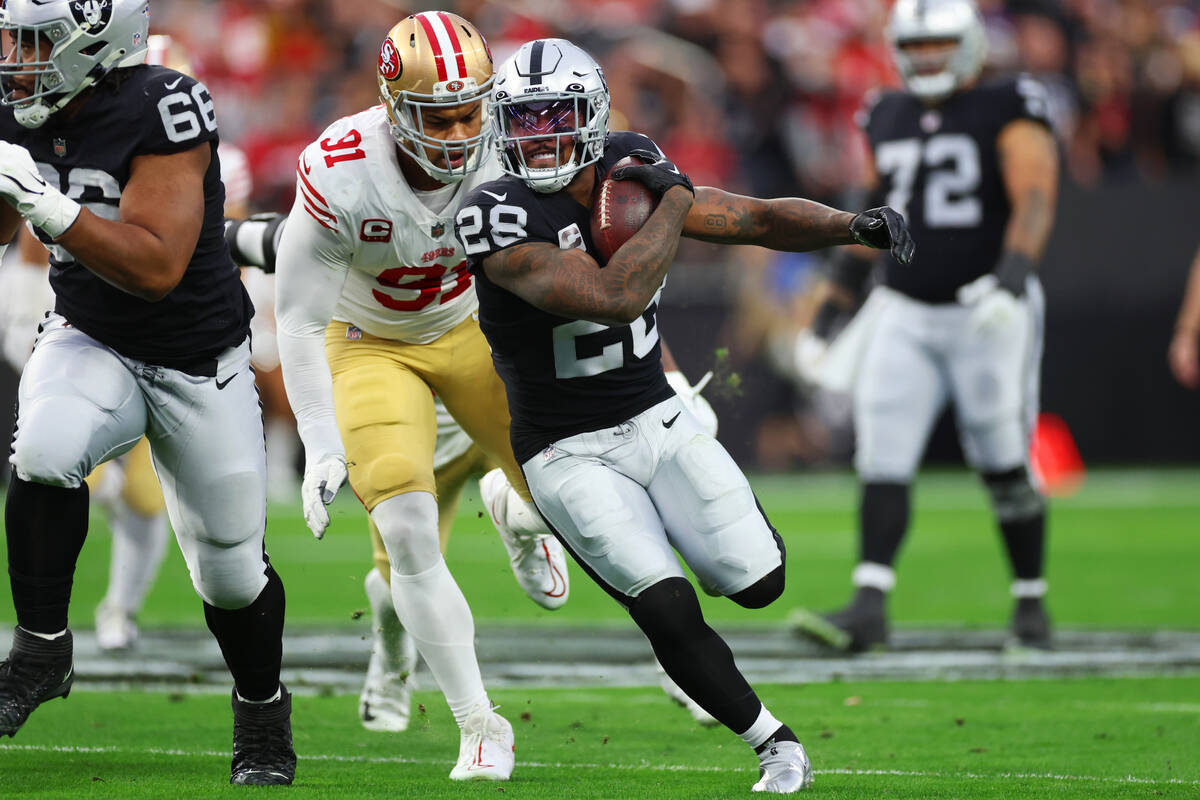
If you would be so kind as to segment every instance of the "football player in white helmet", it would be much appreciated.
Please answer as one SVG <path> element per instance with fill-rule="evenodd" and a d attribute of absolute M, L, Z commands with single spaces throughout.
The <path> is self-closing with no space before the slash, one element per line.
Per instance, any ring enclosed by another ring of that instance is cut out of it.
<path fill-rule="evenodd" d="M 963 453 L 986 485 L 1012 570 L 1011 644 L 1045 649 L 1050 646 L 1050 626 L 1044 605 L 1045 502 L 1028 468 L 1029 442 L 1037 412 L 1044 304 L 1036 269 L 1052 229 L 1057 191 L 1058 157 L 1043 87 L 1027 75 L 980 81 L 985 54 L 985 26 L 972 0 L 897 0 L 885 30 L 905 90 L 881 92 L 869 100 L 859 119 L 869 145 L 870 194 L 903 210 L 924 249 L 920 262 L 906 266 L 868 252 L 845 253 L 833 278 L 836 296 L 829 306 L 856 307 L 863 299 L 869 273 L 879 266 L 880 282 L 829 351 L 846 357 L 834 372 L 852 393 L 856 441 L 855 466 L 860 480 L 859 561 L 851 576 L 856 592 L 848 606 L 824 615 L 801 609 L 793 618 L 799 632 L 833 647 L 855 651 L 887 646 L 886 600 L 896 581 L 894 565 L 910 521 L 910 488 L 934 423 L 947 403 L 953 403 Z"/>
<path fill-rule="evenodd" d="M 396 614 L 432 672 L 461 729 L 461 748 L 450 778 L 507 780 L 514 766 L 512 726 L 492 709 L 476 661 L 472 615 L 441 554 L 434 468 L 435 426 L 434 394 L 508 480 L 484 482 L 484 501 L 512 556 L 518 580 L 534 600 L 549 610 L 561 606 L 569 593 L 562 547 L 528 505 L 528 490 L 510 449 L 506 399 L 478 325 L 473 281 L 454 233 L 453 214 L 466 191 L 500 174 L 488 147 L 485 98 L 493 79 L 492 57 L 482 34 L 467 20 L 447 12 L 423 12 L 406 17 L 391 29 L 380 47 L 377 74 L 382 104 L 333 123 L 299 158 L 296 199 L 279 243 L 276 305 L 280 353 L 286 386 L 305 449 L 306 465 L 302 496 L 306 521 L 319 539 L 330 522 L 326 507 L 347 477 L 379 533 L 380 576 L 368 578 L 368 593 L 389 587 Z M 363 703 L 365 725 L 388 709 Z"/>
<path fill-rule="evenodd" d="M 676 553 L 691 567 L 703 589 L 752 609 L 777 599 L 784 587 L 783 547 L 736 464 L 672 390 L 664 375 L 656 316 L 662 285 L 682 234 L 710 241 L 803 250 L 857 242 L 890 250 L 906 262 L 914 249 L 902 218 L 888 207 L 855 215 L 797 198 L 758 200 L 692 184 L 647 137 L 633 132 L 608 133 L 609 95 L 601 69 L 590 55 L 564 39 L 527 42 L 497 70 L 490 115 L 506 177 L 471 190 L 455 219 L 477 281 L 481 325 L 509 394 L 514 449 L 538 508 L 594 580 L 627 609 L 649 640 L 665 671 L 688 697 L 756 750 L 761 768 L 753 790 L 787 794 L 807 787 L 813 778 L 810 763 L 795 734 L 768 711 L 742 676 L 727 645 L 704 621 L 694 589 L 686 579 Z M 651 217 L 603 266 L 589 234 L 596 185 L 622 158 L 631 155 L 643 163 L 615 171 L 613 178 L 640 181 L 661 199 Z"/>

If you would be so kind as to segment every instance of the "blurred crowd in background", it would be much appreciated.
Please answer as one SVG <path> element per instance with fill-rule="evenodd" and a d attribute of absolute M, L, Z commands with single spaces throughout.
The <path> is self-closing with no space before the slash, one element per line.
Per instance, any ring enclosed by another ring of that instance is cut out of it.
<path fill-rule="evenodd" d="M 407 13 L 438 7 L 465 15 L 487 35 L 498 64 L 528 39 L 562 35 L 594 53 L 606 71 L 616 111 L 614 127 L 632 127 L 651 136 L 696 182 L 761 196 L 800 195 L 848 208 L 860 208 L 864 145 L 853 120 L 866 92 L 898 83 L 883 34 L 889 0 L 468 0 L 417 7 L 381 0 L 174 0 L 154 5 L 153 30 L 174 35 L 189 49 L 194 73 L 208 84 L 216 100 L 222 136 L 246 151 L 254 178 L 253 206 L 259 211 L 290 208 L 297 152 L 333 120 L 376 103 L 375 61 L 384 33 Z M 1155 182 L 1196 171 L 1200 161 L 1200 0 L 979 0 L 988 27 L 990 72 L 1031 72 L 1048 87 L 1067 180 L 1085 186 Z M 788 356 L 776 333 L 803 325 L 812 307 L 805 294 L 821 256 L 724 249 L 687 241 L 667 295 L 684 304 L 719 295 L 724 309 L 719 355 L 734 369 L 771 362 L 785 375 Z M 851 442 L 837 398 L 823 398 L 779 380 L 752 448 L 759 466 L 781 468 L 845 457 Z"/>

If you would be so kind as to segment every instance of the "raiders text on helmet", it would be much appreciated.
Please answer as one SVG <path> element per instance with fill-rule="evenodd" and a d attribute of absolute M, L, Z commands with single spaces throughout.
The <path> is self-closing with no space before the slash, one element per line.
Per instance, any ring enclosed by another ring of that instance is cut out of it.
<path fill-rule="evenodd" d="M 9 32 L 4 44 L 12 46 L 0 54 L 0 83 L 3 89 L 2 104 L 14 107 L 14 115 L 21 124 L 30 128 L 37 128 L 83 90 L 99 81 L 113 69 L 141 64 L 147 47 L 149 23 L 149 5 L 147 0 L 8 0 L 0 11 L 0 29 Z"/>
<path fill-rule="evenodd" d="M 931 102 L 938 102 L 976 78 L 982 68 L 986 52 L 986 35 L 983 23 L 972 0 L 897 0 L 889 18 L 886 33 L 898 70 L 907 89 L 922 99 Z M 958 44 L 935 64 L 925 63 L 904 50 L 906 44 L 933 41 L 953 41 Z"/>
<path fill-rule="evenodd" d="M 493 76 L 492 56 L 484 37 L 471 23 L 452 13 L 433 11 L 411 15 L 393 27 L 384 40 L 380 49 L 377 74 L 382 100 L 391 121 L 391 132 L 399 147 L 433 178 L 443 183 L 457 182 L 478 168 L 488 155 L 487 140 L 490 135 L 485 106 L 481 105 L 481 126 L 479 135 L 457 140 L 444 140 L 425 134 L 422 109 L 463 105 L 483 101 L 492 84 Z M 429 148 L 442 155 L 440 165 L 428 156 Z"/>
<path fill-rule="evenodd" d="M 496 132 L 496 144 L 504 171 L 520 179 L 538 192 L 555 192 L 567 186 L 579 171 L 602 158 L 607 133 L 610 102 L 609 91 L 600 66 L 588 53 L 564 39 L 543 39 L 526 43 L 499 68 L 490 101 L 490 117 Z"/>

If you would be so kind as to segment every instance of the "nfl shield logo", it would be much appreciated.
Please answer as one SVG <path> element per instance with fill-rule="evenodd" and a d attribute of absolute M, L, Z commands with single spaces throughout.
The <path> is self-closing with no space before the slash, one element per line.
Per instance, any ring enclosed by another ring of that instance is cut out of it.
<path fill-rule="evenodd" d="M 65 157 L 67 150 L 67 143 L 65 139 L 59 138 L 53 138 L 53 152 L 58 157 Z"/>
<path fill-rule="evenodd" d="M 357 341 L 362 340 L 363 333 L 358 327 L 348 324 L 346 334 L 346 340 Z"/>
<path fill-rule="evenodd" d="M 445 222 L 439 222 L 431 226 L 431 237 L 435 238 L 439 238 L 443 236 L 445 232 Z"/>

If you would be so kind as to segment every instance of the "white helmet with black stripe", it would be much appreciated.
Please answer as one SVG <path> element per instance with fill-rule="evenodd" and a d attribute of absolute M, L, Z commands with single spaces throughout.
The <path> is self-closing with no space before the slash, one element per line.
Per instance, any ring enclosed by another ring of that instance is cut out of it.
<path fill-rule="evenodd" d="M 983 68 L 987 43 L 983 22 L 973 0 L 896 0 L 885 33 L 906 89 L 926 102 L 938 102 L 975 79 Z M 913 45 L 943 43 L 944 47 L 917 50 Z"/>
<path fill-rule="evenodd" d="M 147 48 L 149 24 L 149 5 L 147 0 L 7 0 L 0 12 L 0 29 L 6 33 L 0 59 L 0 81 L 3 91 L 0 103 L 13 107 L 16 120 L 25 127 L 37 128 L 86 88 L 98 82 L 113 69 L 142 64 Z"/>
<path fill-rule="evenodd" d="M 589 54 L 571 42 L 561 39 L 540 39 L 524 44 L 498 69 L 490 100 L 490 118 L 495 130 L 495 142 L 504 172 L 520 179 L 538 192 L 549 193 L 561 190 L 585 167 L 602 158 L 607 133 L 610 104 L 609 91 L 601 68 Z"/>

